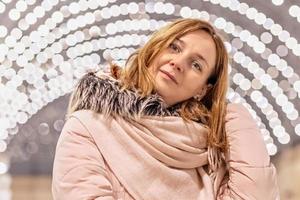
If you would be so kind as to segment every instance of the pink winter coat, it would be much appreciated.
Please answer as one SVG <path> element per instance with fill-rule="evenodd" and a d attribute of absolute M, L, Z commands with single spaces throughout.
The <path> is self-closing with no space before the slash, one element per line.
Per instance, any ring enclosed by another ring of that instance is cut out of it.
<path fill-rule="evenodd" d="M 101 125 L 98 129 L 95 125 L 96 121 L 92 112 L 83 110 L 74 113 L 67 121 L 63 129 L 57 144 L 56 152 L 53 169 L 52 193 L 55 200 L 86 200 L 90 199 L 107 200 L 112 200 L 116 199 L 125 200 L 133 200 L 135 195 L 138 198 L 135 192 L 126 190 L 124 186 L 111 169 L 99 148 L 97 140 L 102 139 L 97 136 L 97 131 L 101 131 Z M 226 131 L 229 143 L 229 152 L 226 156 L 226 160 L 229 171 L 229 175 L 224 178 L 218 192 L 216 199 L 223 200 L 237 199 L 262 200 L 275 200 L 279 199 L 275 168 L 270 162 L 270 158 L 268 154 L 261 134 L 253 119 L 246 108 L 240 104 L 228 104 L 227 108 L 226 123 Z M 125 167 L 127 163 L 119 163 L 120 165 Z"/>

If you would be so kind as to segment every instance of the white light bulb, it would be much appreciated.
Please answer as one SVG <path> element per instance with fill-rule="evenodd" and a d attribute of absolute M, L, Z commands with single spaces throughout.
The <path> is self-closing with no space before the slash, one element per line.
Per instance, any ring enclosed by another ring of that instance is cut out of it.
<path fill-rule="evenodd" d="M 20 12 L 24 12 L 27 8 L 27 5 L 25 1 L 19 1 L 21 0 L 17 1 L 16 5 L 16 9 Z"/>
<path fill-rule="evenodd" d="M 274 5 L 279 6 L 283 4 L 284 2 L 284 0 L 272 0 L 272 2 Z"/>
<path fill-rule="evenodd" d="M 295 127 L 295 132 L 299 137 L 300 135 L 300 124 L 297 124 Z"/>
<path fill-rule="evenodd" d="M 18 20 L 20 17 L 20 12 L 16 9 L 11 9 L 8 14 L 9 18 L 14 21 Z"/>
<path fill-rule="evenodd" d="M 4 13 L 5 11 L 6 6 L 5 5 L 4 3 L 0 2 L 0 13 Z"/>
<path fill-rule="evenodd" d="M 44 8 L 40 6 L 36 6 L 33 10 L 33 14 L 38 18 L 42 18 L 45 14 L 45 9 Z"/>
<path fill-rule="evenodd" d="M 180 15 L 184 18 L 187 18 L 191 17 L 191 9 L 188 7 L 182 7 L 180 11 Z"/>
<path fill-rule="evenodd" d="M 271 156 L 276 154 L 277 152 L 277 146 L 276 146 L 272 143 L 268 143 L 267 145 L 267 149 L 270 156 L 271 154 Z"/>
<path fill-rule="evenodd" d="M 71 14 L 78 14 L 80 11 L 80 7 L 78 3 L 76 2 L 72 2 L 69 6 L 69 10 Z"/>
<path fill-rule="evenodd" d="M 1 25 L 0 26 L 0 38 L 4 38 L 7 34 L 7 28 L 5 26 Z"/>

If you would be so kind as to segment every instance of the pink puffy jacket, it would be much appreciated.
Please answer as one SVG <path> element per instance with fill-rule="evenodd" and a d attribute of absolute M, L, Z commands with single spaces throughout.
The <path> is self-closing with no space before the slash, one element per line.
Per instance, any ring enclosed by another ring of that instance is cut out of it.
<path fill-rule="evenodd" d="M 132 200 L 133 198 L 118 180 L 110 169 L 94 141 L 93 138 L 86 129 L 89 125 L 88 123 L 83 125 L 79 123 L 78 118 L 71 118 L 66 121 L 57 145 L 53 171 L 52 193 L 55 200 L 86 200 L 90 199 L 109 200 L 119 199 L 126 200 Z M 217 199 L 222 200 L 242 199 L 257 200 L 279 200 L 278 188 L 277 186 L 276 171 L 270 160 L 268 153 L 260 132 L 252 117 L 246 108 L 240 104 L 228 104 L 227 108 L 226 123 L 226 130 L 229 143 L 229 154 L 225 155 L 229 168 L 229 178 L 223 181 Z M 84 119 L 84 121 L 93 121 L 91 115 L 91 120 Z"/>

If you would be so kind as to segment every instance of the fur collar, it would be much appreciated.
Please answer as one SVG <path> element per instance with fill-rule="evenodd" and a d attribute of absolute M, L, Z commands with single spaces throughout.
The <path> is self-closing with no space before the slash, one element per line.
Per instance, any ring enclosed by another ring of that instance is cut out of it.
<path fill-rule="evenodd" d="M 89 72 L 80 79 L 71 97 L 69 108 L 73 111 L 81 110 L 85 109 L 95 111 L 93 112 L 101 113 L 107 116 L 120 116 L 129 119 L 136 119 L 142 116 L 179 116 L 179 105 L 175 105 L 166 109 L 163 99 L 157 94 L 150 95 L 143 98 L 139 95 L 137 91 L 127 90 L 121 90 L 119 81 L 107 75 L 98 76 L 93 72 Z"/>

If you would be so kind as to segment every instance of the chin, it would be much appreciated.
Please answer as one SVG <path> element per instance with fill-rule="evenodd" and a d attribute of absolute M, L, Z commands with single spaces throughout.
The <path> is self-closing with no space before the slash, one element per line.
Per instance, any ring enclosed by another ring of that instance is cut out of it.
<path fill-rule="evenodd" d="M 156 84 L 155 88 L 156 92 L 159 96 L 161 96 L 164 101 L 168 106 L 169 107 L 177 103 L 177 102 L 173 96 L 177 89 L 171 86 L 167 83 L 161 80 L 157 79 L 156 80 Z"/>

